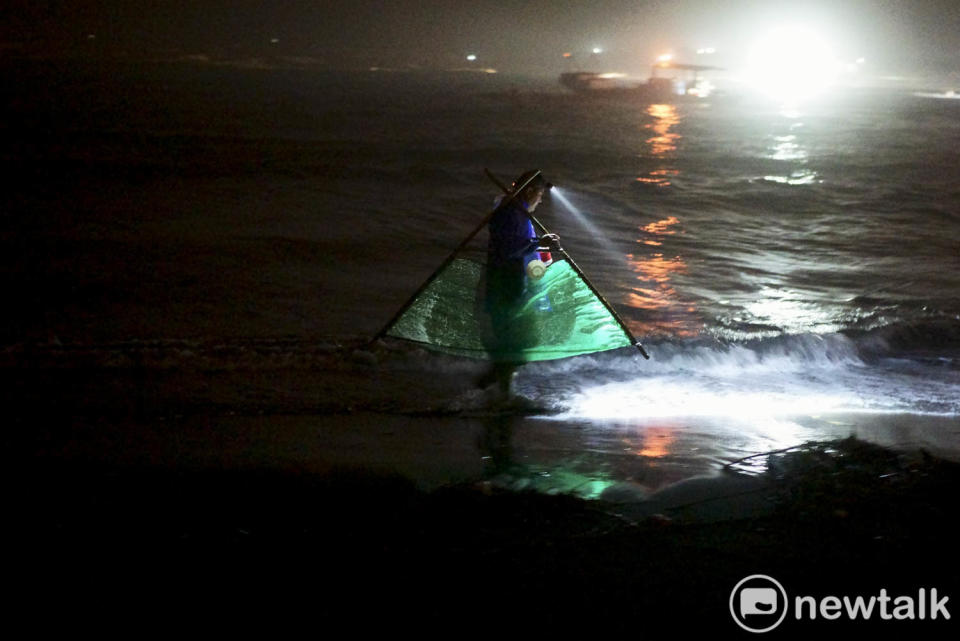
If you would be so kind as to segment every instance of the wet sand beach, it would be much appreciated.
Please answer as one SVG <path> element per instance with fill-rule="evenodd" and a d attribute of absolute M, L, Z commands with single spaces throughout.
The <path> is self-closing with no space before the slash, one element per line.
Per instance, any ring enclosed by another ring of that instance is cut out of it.
<path fill-rule="evenodd" d="M 319 402 L 317 375 L 330 382 L 330 373 L 305 367 L 225 371 L 180 365 L 146 369 L 123 363 L 78 368 L 82 356 L 64 347 L 33 347 L 32 367 L 10 355 L 3 371 L 11 421 L 6 432 L 11 523 L 24 608 L 61 607 L 89 624 L 109 628 L 132 616 L 216 623 L 212 612 L 250 610 L 251 619 L 285 616 L 284 625 L 312 621 L 431 630 L 447 626 L 554 631 L 576 624 L 607 631 L 671 634 L 718 631 L 724 636 L 740 633 L 728 614 L 729 591 L 743 577 L 759 572 L 778 578 L 794 594 L 865 593 L 933 586 L 952 594 L 960 585 L 951 523 L 960 471 L 941 439 L 956 423 L 923 417 L 867 415 L 800 420 L 776 443 L 726 421 L 697 419 L 602 425 L 501 408 L 407 414 L 401 407 L 356 411 Z M 783 635 L 844 634 L 859 627 L 849 623 L 827 628 L 789 620 Z M 269 380 L 274 395 L 245 393 L 243 402 L 222 397 L 240 377 L 251 387 Z M 924 638 L 946 637 L 948 623 L 926 621 Z M 276 383 L 296 371 L 301 392 Z M 890 631 L 875 621 L 865 628 L 882 639 Z"/>
<path fill-rule="evenodd" d="M 279 629 L 306 624 L 434 631 L 459 626 L 490 630 L 506 628 L 549 633 L 573 626 L 635 634 L 641 620 L 644 634 L 737 633 L 728 611 L 729 592 L 740 579 L 758 572 L 777 578 L 794 594 L 875 594 L 880 587 L 905 595 L 924 585 L 954 595 L 959 582 L 952 525 L 958 474 L 957 466 L 914 453 L 905 460 L 857 441 L 835 444 L 832 456 L 812 456 L 779 475 L 736 487 L 726 482 L 727 503 L 718 515 L 704 493 L 683 507 L 642 514 L 631 504 L 502 489 L 485 483 L 450 484 L 427 493 L 404 477 L 348 468 L 322 473 L 223 468 L 192 471 L 135 466 L 32 462 L 28 469 L 8 469 L 8 487 L 15 489 L 9 526 L 18 552 L 11 577 L 20 588 L 14 602 L 33 613 L 53 608 L 79 622 L 105 631 L 132 619 L 159 619 L 174 626 L 186 623 L 228 629 L 242 621 L 270 622 Z M 783 632 L 789 637 L 817 634 L 835 639 L 861 628 L 884 639 L 898 636 L 877 622 L 820 627 L 789 621 Z M 923 638 L 949 638 L 953 627 L 942 621 L 922 623 Z"/>

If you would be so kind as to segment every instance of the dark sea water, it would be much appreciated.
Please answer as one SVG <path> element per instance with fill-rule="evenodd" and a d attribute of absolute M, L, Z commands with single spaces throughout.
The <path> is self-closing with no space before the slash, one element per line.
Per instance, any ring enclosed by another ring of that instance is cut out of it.
<path fill-rule="evenodd" d="M 863 413 L 937 417 L 938 444 L 960 452 L 960 103 L 891 90 L 841 90 L 789 108 L 730 92 L 699 103 L 650 105 L 566 95 L 549 79 L 455 73 L 347 73 L 171 64 L 18 63 L 4 65 L 2 168 L 13 186 L 4 193 L 1 235 L 6 310 L 0 336 L 9 354 L 30 345 L 72 346 L 101 352 L 105 361 L 146 342 L 173 362 L 214 345 L 266 345 L 292 359 L 334 345 L 358 346 L 372 336 L 490 207 L 498 190 L 483 175 L 485 166 L 508 181 L 525 169 L 540 168 L 575 210 L 551 196 L 537 213 L 641 339 L 653 358 L 646 362 L 631 350 L 525 367 L 516 385 L 530 403 L 571 424 L 627 430 L 665 429 L 661 443 L 680 451 L 691 425 L 741 425 L 757 439 L 731 448 L 741 453 L 824 434 L 792 418 Z M 477 408 L 483 402 L 469 395 L 440 399 L 423 391 L 437 372 L 468 377 L 470 368 L 416 350 L 397 356 L 343 357 L 346 363 L 368 363 L 370 378 L 385 377 L 385 369 L 412 371 L 422 378 L 350 398 L 351 409 L 381 411 L 386 396 L 407 410 Z"/>

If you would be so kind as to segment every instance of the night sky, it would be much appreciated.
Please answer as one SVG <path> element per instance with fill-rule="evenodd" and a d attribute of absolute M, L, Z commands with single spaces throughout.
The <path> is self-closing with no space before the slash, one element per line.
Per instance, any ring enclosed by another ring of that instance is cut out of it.
<path fill-rule="evenodd" d="M 68 1 L 8 0 L 0 11 L 0 41 L 6 54 L 53 55 L 105 54 L 127 57 L 188 54 L 224 57 L 276 55 L 309 57 L 330 68 L 362 68 L 369 65 L 445 68 L 464 63 L 468 52 L 477 55 L 476 64 L 511 71 L 554 73 L 563 65 L 562 52 L 572 52 L 578 65 L 598 67 L 590 49 L 602 47 L 605 66 L 629 71 L 645 68 L 652 57 L 665 50 L 689 59 L 699 47 L 717 47 L 716 62 L 736 66 L 745 42 L 765 29 L 798 21 L 823 33 L 841 58 L 868 58 L 877 72 L 913 70 L 947 72 L 960 67 L 960 3 L 955 0 L 835 0 L 831 1 L 603 0 L 561 2 L 553 0 L 320 0 L 253 1 L 249 0 L 86 0 Z"/>

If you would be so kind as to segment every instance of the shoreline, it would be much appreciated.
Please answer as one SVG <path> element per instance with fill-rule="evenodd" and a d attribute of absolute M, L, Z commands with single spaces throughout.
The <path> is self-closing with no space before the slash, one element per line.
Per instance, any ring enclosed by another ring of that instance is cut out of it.
<path fill-rule="evenodd" d="M 881 588 L 902 593 L 926 586 L 960 596 L 960 578 L 951 519 L 960 482 L 960 464 L 924 450 L 927 444 L 949 445 L 955 420 L 916 416 L 805 417 L 784 425 L 743 425 L 724 418 L 654 419 L 617 424 L 466 410 L 461 414 L 354 411 L 323 413 L 317 404 L 339 384 L 361 379 L 369 369 L 364 361 L 332 380 L 313 362 L 302 368 L 251 370 L 76 367 L 5 370 L 9 427 L 4 436 L 14 463 L 6 468 L 15 584 L 24 587 L 16 601 L 26 613 L 52 608 L 80 612 L 89 625 L 104 626 L 128 616 L 186 622 L 187 612 L 214 626 L 217 612 L 243 612 L 298 622 L 384 622 L 417 629 L 472 625 L 495 630 L 511 625 L 540 632 L 587 624 L 595 631 L 738 632 L 727 609 L 730 590 L 744 576 L 767 573 L 796 594 L 870 594 Z M 851 629 L 796 623 L 791 629 L 798 637 Z M 953 631 L 945 622 L 927 622 L 915 629 L 929 639 Z M 452 377 L 430 392 L 439 394 L 465 384 Z M 791 450 L 726 466 L 740 458 L 785 448 Z M 874 638 L 888 633 L 879 623 L 866 628 Z M 365 395 L 376 380 L 343 394 Z M 896 452 L 880 445 L 913 444 Z"/>
<path fill-rule="evenodd" d="M 454 369 L 422 389 L 408 383 L 425 380 L 423 368 L 378 368 L 376 357 L 358 351 L 348 361 L 335 361 L 327 351 L 296 353 L 268 344 L 258 353 L 190 367 L 198 356 L 187 346 L 170 361 L 106 361 L 100 352 L 68 362 L 12 363 L 3 370 L 10 428 L 3 435 L 14 464 L 6 468 L 15 584 L 23 588 L 13 603 L 34 616 L 55 608 L 99 629 L 130 618 L 223 628 L 221 613 L 308 625 L 331 622 L 399 628 L 558 631 L 574 626 L 633 634 L 740 633 L 729 613 L 730 590 L 752 573 L 773 576 L 792 594 L 874 594 L 881 588 L 903 595 L 922 587 L 960 596 L 960 576 L 951 521 L 960 480 L 954 417 L 875 414 L 830 415 L 738 421 L 729 417 L 662 417 L 622 421 L 596 421 L 508 412 L 483 404 L 484 394 L 471 389 L 471 371 Z M 927 638 L 954 637 L 950 622 L 918 621 L 915 627 L 792 621 L 783 634 L 798 637 L 844 635 L 862 628 L 875 638 L 915 631 Z"/>
<path fill-rule="evenodd" d="M 637 631 L 637 617 L 643 617 L 643 629 L 693 630 L 712 627 L 734 633 L 725 596 L 739 579 L 758 572 L 774 576 L 796 594 L 873 593 L 880 588 L 903 593 L 925 585 L 956 596 L 960 583 L 951 518 L 960 481 L 960 465 L 919 452 L 900 454 L 852 438 L 801 447 L 778 456 L 766 475 L 765 510 L 709 520 L 680 512 L 629 515 L 629 504 L 499 488 L 485 483 L 455 484 L 426 492 L 404 477 L 348 468 L 317 475 L 299 471 L 229 470 L 183 471 L 51 463 L 8 472 L 19 488 L 12 521 L 31 570 L 21 578 L 30 585 L 58 585 L 55 594 L 78 582 L 98 586 L 94 593 L 71 592 L 69 606 L 96 600 L 134 600 L 137 611 L 155 613 L 179 599 L 198 597 L 259 604 L 265 614 L 285 604 L 310 606 L 300 614 L 342 620 L 372 612 L 394 613 L 408 623 L 465 620 L 483 611 L 483 624 L 504 623 L 518 615 L 517 625 L 545 629 L 592 622 L 596 629 Z M 929 639 L 953 630 L 948 622 L 927 622 L 915 629 Z M 850 629 L 793 621 L 793 633 Z M 877 622 L 869 622 L 867 631 L 886 632 Z"/>

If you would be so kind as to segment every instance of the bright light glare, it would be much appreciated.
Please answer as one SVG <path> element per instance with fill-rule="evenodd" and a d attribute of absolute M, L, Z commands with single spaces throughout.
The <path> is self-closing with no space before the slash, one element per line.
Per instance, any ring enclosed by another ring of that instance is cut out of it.
<path fill-rule="evenodd" d="M 573 204 L 567 197 L 564 190 L 554 185 L 551 191 L 551 197 L 555 198 L 563 205 L 565 209 L 575 217 L 580 224 L 581 224 L 597 237 L 603 239 L 604 237 L 596 226 L 584 216 L 580 209 Z"/>
<path fill-rule="evenodd" d="M 816 302 L 808 300 L 799 293 L 763 287 L 753 300 L 744 303 L 744 308 L 756 322 L 778 326 L 789 332 L 813 332 L 824 334 L 840 331 L 841 327 L 833 317 L 831 310 Z M 797 172 L 789 177 L 766 176 L 766 179 L 787 184 L 807 184 L 816 181 L 816 175 Z"/>
<path fill-rule="evenodd" d="M 691 87 L 686 91 L 690 95 L 697 96 L 703 98 L 709 97 L 712 94 L 716 87 L 708 80 L 704 79 L 700 79 L 695 87 Z"/>
<path fill-rule="evenodd" d="M 611 420 L 633 418 L 638 416 L 659 418 L 678 417 L 733 417 L 757 419 L 863 410 L 863 401 L 851 393 L 823 393 L 812 390 L 802 392 L 796 389 L 762 392 L 753 392 L 740 389 L 716 389 L 666 380 L 645 381 L 640 391 L 636 383 L 614 383 L 586 389 L 572 403 L 568 416 Z"/>
<path fill-rule="evenodd" d="M 469 61 L 475 61 L 477 58 L 478 57 L 474 54 L 470 54 L 466 56 L 466 59 Z"/>
<path fill-rule="evenodd" d="M 571 202 L 560 187 L 554 186 L 550 192 L 551 198 L 555 198 L 596 240 L 602 244 L 604 248 L 612 254 L 618 254 L 617 250 L 609 240 L 594 223 L 589 220 L 580 209 Z"/>
<path fill-rule="evenodd" d="M 748 79 L 752 85 L 769 96 L 787 102 L 792 102 L 813 96 L 821 92 L 833 83 L 839 71 L 839 65 L 828 45 L 816 31 L 802 27 L 785 27 L 773 30 L 762 37 L 751 48 L 748 61 Z"/>
<path fill-rule="evenodd" d="M 592 53 L 597 54 L 598 54 L 602 53 L 603 49 L 599 47 L 595 47 L 592 49 Z"/>
<path fill-rule="evenodd" d="M 665 53 L 658 56 L 657 59 L 658 62 L 668 62 L 672 60 L 673 59 L 673 55 L 669 53 Z"/>

